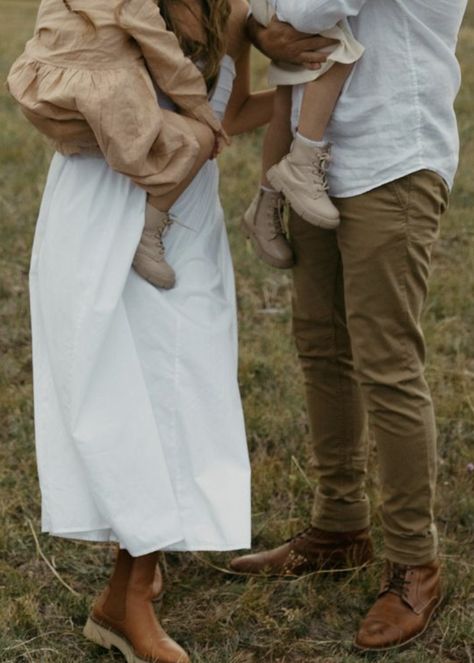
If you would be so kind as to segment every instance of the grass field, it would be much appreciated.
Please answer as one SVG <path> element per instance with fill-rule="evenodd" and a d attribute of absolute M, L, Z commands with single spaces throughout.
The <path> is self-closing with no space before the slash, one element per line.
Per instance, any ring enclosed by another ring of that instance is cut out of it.
<path fill-rule="evenodd" d="M 0 577 L 0 662 L 28 661 L 38 663 L 90 663 L 122 660 L 85 642 L 80 634 L 91 600 L 107 578 L 111 553 L 108 547 L 55 540 L 39 534 L 39 493 L 35 469 L 27 275 L 34 225 L 50 155 L 39 136 L 29 128 L 2 89 L 0 101 Z M 424 321 L 429 345 L 428 374 L 436 402 L 440 435 L 439 524 L 446 575 L 446 602 L 430 630 L 411 650 L 366 659 L 410 663 L 471 663 L 474 658 L 474 475 L 467 467 L 474 459 L 474 151 L 474 10 L 471 4 L 461 36 L 459 52 L 465 83 L 457 104 L 462 141 L 462 160 L 449 214 L 444 218 L 442 237 L 436 250 L 431 294 Z M 313 483 L 310 441 L 305 414 L 302 382 L 290 333 L 290 275 L 274 272 L 256 262 L 239 235 L 237 223 L 257 180 L 260 134 L 239 138 L 222 158 L 222 191 L 237 274 L 241 345 L 240 377 L 253 464 L 254 546 L 273 545 L 307 524 L 311 508 Z M 236 580 L 225 573 L 226 555 L 166 555 L 169 592 L 162 611 L 163 624 L 191 652 L 193 663 L 354 663 L 365 658 L 354 654 L 350 645 L 353 632 L 377 591 L 381 560 L 366 573 L 335 580 L 318 574 L 295 581 Z M 37 2 L 27 0 L 0 0 L 0 57 L 1 79 L 31 31 Z M 378 551 L 382 552 L 380 527 L 374 511 L 374 529 Z M 263 82 L 263 61 L 257 60 L 255 67 L 256 84 Z M 369 487 L 376 504 L 377 488 L 375 479 Z"/>

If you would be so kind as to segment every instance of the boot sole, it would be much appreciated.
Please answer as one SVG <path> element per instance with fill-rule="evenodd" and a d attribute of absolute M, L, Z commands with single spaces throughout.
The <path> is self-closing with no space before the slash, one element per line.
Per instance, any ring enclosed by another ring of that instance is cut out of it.
<path fill-rule="evenodd" d="M 283 194 L 288 201 L 295 212 L 303 219 L 312 225 L 328 230 L 335 230 L 339 225 L 339 220 L 336 221 L 328 219 L 324 217 L 313 217 L 307 214 L 307 212 L 297 199 L 293 199 L 292 193 L 283 182 L 273 167 L 267 172 L 266 176 L 269 181 L 275 190 Z"/>
<path fill-rule="evenodd" d="M 401 643 L 381 648 L 374 648 L 364 647 L 357 644 L 354 640 L 353 647 L 359 651 L 366 652 L 384 652 L 394 650 L 399 650 L 404 648 L 408 646 L 423 635 L 426 631 L 430 625 L 436 611 L 442 603 L 444 597 L 442 595 L 434 606 L 422 631 L 413 636 L 408 640 Z"/>
<path fill-rule="evenodd" d="M 374 562 L 373 558 L 359 565 L 351 567 L 332 568 L 330 567 L 304 571 L 300 573 L 288 574 L 281 573 L 274 571 L 240 571 L 230 567 L 231 572 L 240 577 L 265 578 L 269 580 L 286 580 L 290 582 L 304 577 L 308 577 L 320 575 L 328 575 L 340 577 L 362 572 L 365 572 Z"/>
<path fill-rule="evenodd" d="M 259 258 L 268 265 L 278 269 L 291 269 L 295 263 L 294 259 L 287 261 L 280 261 L 264 251 L 258 242 L 248 220 L 245 214 L 241 222 L 241 231 L 247 239 L 251 241 L 254 251 Z"/>
<path fill-rule="evenodd" d="M 154 281 L 143 273 L 139 271 L 135 265 L 132 266 L 135 272 L 143 279 L 151 285 L 157 288 L 162 289 L 169 290 L 174 288 L 176 284 L 176 280 L 168 281 L 161 281 L 163 282 Z"/>
<path fill-rule="evenodd" d="M 91 617 L 89 617 L 83 630 L 83 634 L 85 638 L 97 645 L 108 650 L 114 648 L 120 651 L 128 663 L 151 663 L 151 659 L 145 659 L 137 655 L 129 641 L 125 638 L 117 633 L 101 625 Z M 181 658 L 175 663 L 190 663 L 188 658 Z M 154 659 L 152 663 L 160 663 L 160 659 Z"/>

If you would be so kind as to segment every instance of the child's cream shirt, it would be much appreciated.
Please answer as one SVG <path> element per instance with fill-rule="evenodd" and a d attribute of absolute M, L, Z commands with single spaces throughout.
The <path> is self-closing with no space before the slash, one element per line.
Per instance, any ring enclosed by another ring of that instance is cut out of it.
<path fill-rule="evenodd" d="M 337 40 L 337 45 L 328 49 L 327 61 L 317 70 L 308 70 L 301 66 L 284 63 L 278 63 L 272 62 L 269 69 L 269 84 L 274 85 L 294 85 L 309 82 L 317 79 L 327 72 L 332 65 L 336 62 L 351 64 L 357 61 L 363 54 L 364 48 L 354 37 L 346 21 L 342 21 L 335 26 L 321 33 L 322 36 Z M 256 20 L 263 25 L 267 25 L 278 11 L 278 5 L 277 0 L 250 0 L 251 11 Z"/>

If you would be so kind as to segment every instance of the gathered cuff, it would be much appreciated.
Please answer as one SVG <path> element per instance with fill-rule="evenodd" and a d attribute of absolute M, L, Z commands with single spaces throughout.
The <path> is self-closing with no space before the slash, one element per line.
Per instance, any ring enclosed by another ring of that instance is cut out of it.
<path fill-rule="evenodd" d="M 208 125 L 214 132 L 222 132 L 222 126 L 221 122 L 217 117 L 207 102 L 205 102 L 190 110 L 187 111 L 190 116 L 203 123 Z"/>

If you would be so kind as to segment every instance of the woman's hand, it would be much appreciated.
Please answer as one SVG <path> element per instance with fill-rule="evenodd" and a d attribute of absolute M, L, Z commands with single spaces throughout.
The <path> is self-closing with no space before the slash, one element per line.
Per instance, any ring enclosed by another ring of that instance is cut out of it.
<path fill-rule="evenodd" d="M 260 25 L 251 15 L 247 22 L 247 29 L 248 35 L 253 44 L 271 60 L 301 65 L 312 70 L 319 69 L 322 63 L 326 62 L 327 54 L 319 51 L 338 42 L 324 37 L 300 32 L 287 23 L 281 22 L 275 16 L 266 28 Z"/>
<path fill-rule="evenodd" d="M 221 131 L 215 133 L 215 141 L 211 159 L 215 159 L 219 156 L 226 146 L 228 146 L 231 144 L 231 140 L 228 135 L 222 127 Z"/>

